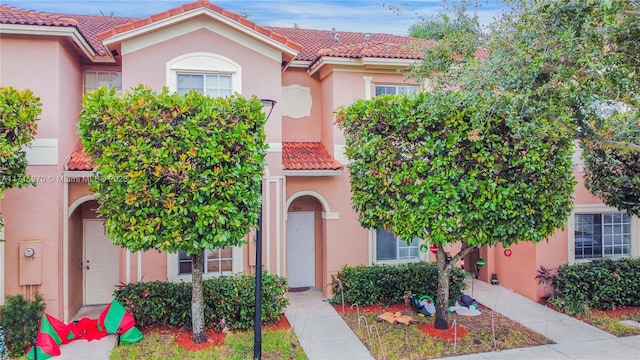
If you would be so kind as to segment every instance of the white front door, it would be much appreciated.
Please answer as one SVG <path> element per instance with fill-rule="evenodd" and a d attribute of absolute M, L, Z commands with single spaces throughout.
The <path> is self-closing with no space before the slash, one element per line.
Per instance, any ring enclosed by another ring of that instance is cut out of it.
<path fill-rule="evenodd" d="M 315 286 L 315 237 L 314 212 L 289 212 L 287 219 L 287 272 L 288 282 L 290 287 L 311 287 Z"/>
<path fill-rule="evenodd" d="M 84 283 L 84 304 L 89 305 L 110 303 L 113 298 L 113 292 L 119 283 L 119 255 L 120 249 L 112 244 L 111 240 L 107 238 L 105 228 L 102 220 L 84 220 L 84 257 L 83 261 Z"/>

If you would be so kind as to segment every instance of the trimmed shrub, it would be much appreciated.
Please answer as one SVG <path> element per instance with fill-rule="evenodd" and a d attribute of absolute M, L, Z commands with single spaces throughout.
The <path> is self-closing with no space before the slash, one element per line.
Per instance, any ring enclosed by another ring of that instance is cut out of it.
<path fill-rule="evenodd" d="M 40 294 L 36 292 L 34 300 L 26 300 L 22 295 L 6 296 L 4 307 L 0 307 L 0 324 L 4 329 L 6 346 L 9 356 L 17 358 L 23 356 L 26 350 L 31 345 L 32 340 L 36 338 L 41 319 L 44 313 L 46 306 Z"/>
<path fill-rule="evenodd" d="M 558 274 L 554 297 L 552 299 L 553 304 L 557 307 L 571 315 L 585 315 L 589 308 L 606 309 L 623 306 L 640 306 L 640 259 L 636 258 L 614 259 L 599 259 L 588 262 L 561 266 L 558 270 Z"/>
<path fill-rule="evenodd" d="M 136 325 L 142 328 L 153 326 L 176 326 L 190 328 L 191 324 L 191 283 L 179 282 L 180 283 L 155 281 L 131 283 L 115 291 L 115 298 L 124 305 L 133 315 L 136 321 Z M 245 330 L 253 328 L 255 312 L 254 308 L 255 300 L 255 276 L 247 274 L 236 274 L 228 276 L 221 276 L 204 280 L 204 290 L 205 322 L 208 327 L 220 330 L 225 324 L 233 329 L 241 329 Z M 287 292 L 289 288 L 285 279 L 275 275 L 270 275 L 265 272 L 263 276 L 262 295 L 262 315 L 264 324 L 276 323 L 288 304 Z"/>
<path fill-rule="evenodd" d="M 351 304 L 358 304 L 362 306 L 377 304 L 387 305 L 403 301 L 405 294 L 410 293 L 419 295 L 429 295 L 435 299 L 438 280 L 438 271 L 435 263 L 419 262 L 396 265 L 378 265 L 368 266 L 362 265 L 354 267 L 344 266 L 340 272 L 333 276 L 332 287 L 335 302 L 342 302 L 340 284 L 342 284 L 344 293 L 344 301 Z M 465 273 L 461 269 L 455 268 L 451 271 L 449 299 L 453 302 L 464 288 Z"/>

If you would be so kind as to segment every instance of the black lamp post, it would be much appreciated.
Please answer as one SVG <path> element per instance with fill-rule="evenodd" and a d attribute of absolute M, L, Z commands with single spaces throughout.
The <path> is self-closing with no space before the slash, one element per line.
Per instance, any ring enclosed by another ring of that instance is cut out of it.
<path fill-rule="evenodd" d="M 256 257 L 255 264 L 256 268 L 255 277 L 255 308 L 254 331 L 254 353 L 253 358 L 259 360 L 261 359 L 262 346 L 262 326 L 261 321 L 262 313 L 261 309 L 262 291 L 262 214 L 263 210 L 262 201 L 261 204 L 256 233 Z M 268 119 L 276 103 L 276 100 L 266 99 L 261 99 L 262 107 L 270 107 L 266 117 L 265 124 Z M 263 191 L 262 178 L 260 184 L 260 190 L 261 196 Z"/>

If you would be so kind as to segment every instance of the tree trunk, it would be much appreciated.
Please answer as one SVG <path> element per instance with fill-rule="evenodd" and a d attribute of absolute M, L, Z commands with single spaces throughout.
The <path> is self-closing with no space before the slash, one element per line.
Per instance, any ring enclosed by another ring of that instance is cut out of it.
<path fill-rule="evenodd" d="M 205 332 L 204 311 L 203 282 L 203 275 L 205 251 L 204 249 L 200 249 L 197 254 L 192 255 L 192 317 L 193 339 L 194 343 L 198 344 L 205 343 L 207 340 Z"/>
<path fill-rule="evenodd" d="M 447 310 L 449 302 L 449 277 L 451 270 L 451 264 L 447 262 L 446 254 L 441 244 L 438 244 L 438 251 L 436 255 L 437 259 L 438 277 L 438 285 L 437 289 L 435 323 L 434 325 L 436 329 L 442 330 L 446 330 L 449 328 L 448 319 L 448 314 Z"/>

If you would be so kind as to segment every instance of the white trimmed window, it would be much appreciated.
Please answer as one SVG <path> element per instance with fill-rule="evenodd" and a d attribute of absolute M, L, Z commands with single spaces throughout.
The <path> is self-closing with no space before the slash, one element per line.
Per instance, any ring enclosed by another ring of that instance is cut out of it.
<path fill-rule="evenodd" d="M 224 248 L 218 248 L 213 251 L 205 250 L 204 268 L 203 275 L 220 275 L 233 273 L 233 247 L 226 247 Z M 179 275 L 186 275 L 192 273 L 192 261 L 191 256 L 186 254 L 187 253 L 181 250 L 178 252 L 179 270 Z"/>
<path fill-rule="evenodd" d="M 214 251 L 205 250 L 204 268 L 203 277 L 208 278 L 223 275 L 242 272 L 243 263 L 242 246 L 236 247 L 228 247 L 214 250 Z M 191 260 L 191 256 L 182 251 L 175 253 L 167 253 L 167 279 L 170 281 L 191 281 L 192 265 Z"/>
<path fill-rule="evenodd" d="M 575 259 L 610 258 L 631 257 L 632 228 L 631 217 L 627 214 L 622 212 L 604 212 L 600 213 L 576 213 L 574 216 L 575 225 L 574 232 L 574 241 Z"/>
<path fill-rule="evenodd" d="M 600 258 L 612 258 L 635 257 L 640 256 L 640 218 L 630 215 L 615 208 L 600 204 L 576 204 L 573 212 L 569 218 L 567 231 L 568 235 L 568 261 L 571 263 Z"/>
<path fill-rule="evenodd" d="M 227 97 L 231 96 L 233 91 L 232 84 L 232 76 L 229 74 L 204 74 L 182 73 L 177 73 L 177 92 L 181 95 L 186 95 L 190 90 L 195 90 L 205 95 L 212 97 Z"/>
<path fill-rule="evenodd" d="M 419 250 L 421 240 L 418 238 L 414 238 L 408 245 L 406 240 L 398 238 L 391 232 L 382 228 L 378 228 L 371 231 L 373 235 L 373 239 L 372 243 L 373 247 L 373 263 L 398 263 L 418 261 L 422 260 L 422 256 Z"/>
<path fill-rule="evenodd" d="M 97 89 L 102 86 L 110 87 L 114 88 L 118 91 L 122 90 L 122 72 L 100 71 L 84 71 L 84 94 Z"/>
<path fill-rule="evenodd" d="M 375 96 L 385 95 L 413 95 L 419 93 L 419 86 L 413 85 L 375 85 Z"/>
<path fill-rule="evenodd" d="M 242 77 L 241 66 L 234 61 L 224 56 L 213 53 L 197 52 L 182 55 L 171 60 L 166 63 L 166 84 L 169 90 L 184 94 L 193 89 L 212 97 L 224 97 L 229 96 L 234 93 L 242 94 Z"/>

